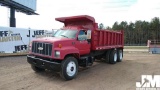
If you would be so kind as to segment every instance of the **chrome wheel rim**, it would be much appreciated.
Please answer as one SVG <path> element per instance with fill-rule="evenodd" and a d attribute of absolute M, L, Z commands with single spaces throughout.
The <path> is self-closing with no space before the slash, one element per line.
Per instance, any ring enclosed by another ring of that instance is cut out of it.
<path fill-rule="evenodd" d="M 70 76 L 74 76 L 76 72 L 76 66 L 75 62 L 71 61 L 70 61 L 67 66 L 67 70 L 66 68 L 67 72 L 67 75 Z"/>
<path fill-rule="evenodd" d="M 122 60 L 123 57 L 122 52 L 121 50 L 119 53 L 120 60 Z"/>
<path fill-rule="evenodd" d="M 117 53 L 115 53 L 114 56 L 114 62 L 118 61 L 117 60 Z"/>

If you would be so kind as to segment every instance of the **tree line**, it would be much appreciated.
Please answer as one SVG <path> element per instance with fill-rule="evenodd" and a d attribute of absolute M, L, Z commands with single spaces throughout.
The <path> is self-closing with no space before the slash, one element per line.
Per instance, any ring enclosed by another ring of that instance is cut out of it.
<path fill-rule="evenodd" d="M 146 21 L 138 20 L 134 22 L 130 22 L 128 23 L 127 21 L 123 21 L 119 23 L 117 22 L 114 23 L 112 27 L 107 26 L 106 28 L 103 23 L 100 23 L 99 25 L 99 29 L 103 29 L 116 30 L 124 30 L 124 41 L 125 45 L 129 45 L 128 46 L 132 45 L 136 46 L 141 45 L 139 46 L 147 45 L 147 40 L 160 40 L 160 19 L 157 17 L 153 17 L 155 18 L 151 19 L 151 21 L 147 22 L 149 21 Z"/>

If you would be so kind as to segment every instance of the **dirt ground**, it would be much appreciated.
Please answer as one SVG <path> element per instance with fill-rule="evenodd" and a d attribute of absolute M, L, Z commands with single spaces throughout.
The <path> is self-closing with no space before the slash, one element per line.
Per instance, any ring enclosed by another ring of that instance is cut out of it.
<path fill-rule="evenodd" d="M 135 52 L 136 53 L 131 52 L 133 53 L 124 53 L 124 57 L 123 62 L 118 63 L 114 65 L 107 64 L 101 61 L 98 61 L 94 63 L 94 65 L 88 68 L 80 68 L 78 75 L 76 78 L 70 81 L 65 81 L 61 79 L 58 73 L 48 71 L 46 72 L 39 73 L 35 73 L 30 67 L 26 60 L 26 56 L 12 57 L 1 57 L 0 60 L 0 90 L 135 90 L 136 88 L 136 82 L 141 81 L 141 75 L 160 75 L 160 54 L 154 54 Z"/>

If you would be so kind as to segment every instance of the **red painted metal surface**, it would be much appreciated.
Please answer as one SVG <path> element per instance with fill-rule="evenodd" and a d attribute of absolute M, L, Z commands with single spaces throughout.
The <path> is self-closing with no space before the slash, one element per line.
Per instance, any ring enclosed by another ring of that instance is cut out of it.
<path fill-rule="evenodd" d="M 80 29 L 88 29 L 92 30 L 96 28 L 98 28 L 98 26 L 96 22 L 95 24 L 95 19 L 93 17 L 86 15 L 81 15 L 77 16 L 65 17 L 63 17 L 56 18 L 54 19 L 60 22 L 64 23 L 65 27 L 69 27 L 73 26 L 78 27 L 78 26 L 82 28 Z"/>
<path fill-rule="evenodd" d="M 86 15 L 82 15 L 78 16 L 64 17 L 56 18 L 55 20 L 59 21 L 64 23 L 65 26 L 64 29 L 70 27 L 80 27 L 76 29 L 81 30 L 92 30 L 91 39 L 92 39 L 91 46 L 91 50 L 101 50 L 105 49 L 118 48 L 123 48 L 124 44 L 124 37 L 123 30 L 119 31 L 107 30 L 102 30 L 98 29 L 98 25 L 95 21 L 94 17 L 93 17 Z"/>
<path fill-rule="evenodd" d="M 93 17 L 86 15 L 81 15 L 77 16 L 63 17 L 55 18 L 55 20 L 65 23 L 66 22 L 71 22 L 84 21 L 89 21 L 95 23 L 95 19 Z"/>
<path fill-rule="evenodd" d="M 123 43 L 123 31 L 122 30 L 118 32 L 119 31 L 104 30 L 94 30 L 92 33 L 92 45 L 91 49 L 94 50 L 110 49 L 113 48 L 123 48 L 124 44 Z"/>

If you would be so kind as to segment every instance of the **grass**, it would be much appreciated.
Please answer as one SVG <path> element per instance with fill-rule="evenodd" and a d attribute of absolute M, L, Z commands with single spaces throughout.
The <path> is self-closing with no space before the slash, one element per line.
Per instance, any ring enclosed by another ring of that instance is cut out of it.
<path fill-rule="evenodd" d="M 148 49 L 148 47 L 146 46 L 124 46 L 124 49 Z"/>
<path fill-rule="evenodd" d="M 0 53 L 0 57 L 7 56 L 17 56 L 26 55 L 28 54 L 24 52 L 22 53 Z"/>

